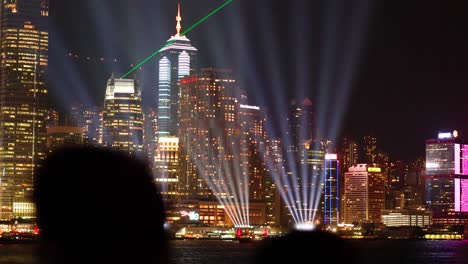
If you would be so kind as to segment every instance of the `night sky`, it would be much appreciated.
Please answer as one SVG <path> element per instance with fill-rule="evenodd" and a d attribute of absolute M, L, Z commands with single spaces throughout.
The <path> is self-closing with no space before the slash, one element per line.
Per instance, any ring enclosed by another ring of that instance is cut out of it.
<path fill-rule="evenodd" d="M 468 20 L 466 13 L 468 5 L 453 1 L 320 1 L 298 0 L 290 1 L 234 0 L 230 5 L 201 24 L 187 35 L 199 52 L 200 67 L 228 67 L 234 69 L 240 87 L 248 92 L 253 102 L 270 109 L 270 119 L 279 119 L 284 108 L 279 106 L 279 102 L 287 102 L 294 97 L 308 96 L 320 111 L 324 134 L 337 138 L 344 134 L 358 139 L 369 132 L 378 137 L 378 148 L 388 153 L 395 159 L 412 159 L 424 155 L 425 139 L 433 137 L 442 129 L 458 129 L 461 135 L 468 135 L 468 61 Z M 160 48 L 175 31 L 176 0 L 51 0 L 50 82 L 53 105 L 60 110 L 76 100 L 89 104 L 102 102 L 106 84 L 111 72 L 121 75 L 137 63 Z M 186 28 L 224 2 L 220 0 L 182 0 L 182 27 Z M 136 73 L 142 83 L 145 105 L 150 106 L 156 99 L 156 60 L 152 60 Z M 67 53 L 80 54 L 79 60 L 66 57 Z M 104 56 L 104 62 L 92 62 Z M 116 57 L 117 62 L 109 62 Z"/>

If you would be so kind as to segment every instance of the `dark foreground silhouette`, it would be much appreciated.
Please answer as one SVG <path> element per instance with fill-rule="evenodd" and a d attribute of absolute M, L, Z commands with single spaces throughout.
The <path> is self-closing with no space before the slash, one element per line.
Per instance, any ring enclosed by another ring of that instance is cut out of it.
<path fill-rule="evenodd" d="M 94 147 L 68 147 L 56 151 L 48 156 L 36 175 L 35 190 L 35 198 L 37 205 L 37 213 L 41 239 L 39 254 L 42 263 L 168 263 L 168 244 L 163 227 L 165 218 L 163 204 L 145 164 L 122 153 Z"/>
<path fill-rule="evenodd" d="M 357 263 L 355 251 L 347 241 L 331 233 L 317 230 L 315 231 L 294 231 L 282 237 L 273 238 L 263 241 L 255 256 L 254 263 L 264 264 L 279 263 L 284 263 L 288 264 L 297 263 L 319 263 L 317 262 L 348 264 Z"/>

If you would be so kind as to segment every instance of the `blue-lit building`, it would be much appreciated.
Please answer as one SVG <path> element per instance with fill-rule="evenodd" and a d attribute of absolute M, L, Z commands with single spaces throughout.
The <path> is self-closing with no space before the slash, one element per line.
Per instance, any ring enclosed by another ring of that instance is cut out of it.
<path fill-rule="evenodd" d="M 339 179 L 338 175 L 339 171 L 339 164 L 336 154 L 325 154 L 324 175 L 325 173 L 324 182 L 324 191 L 323 189 L 324 197 L 324 214 L 323 223 L 329 225 L 337 225 L 339 217 L 338 218 L 339 210 Z"/>
<path fill-rule="evenodd" d="M 159 63 L 158 103 L 158 136 L 177 136 L 179 123 L 179 81 L 184 77 L 190 75 L 192 69 L 195 64 L 197 49 L 190 44 L 190 40 L 181 32 L 181 25 L 180 6 L 179 4 L 178 13 L 176 18 L 177 24 L 176 28 L 177 33 L 168 40 L 166 45 L 161 49 Z"/>
<path fill-rule="evenodd" d="M 463 144 L 458 138 L 458 131 L 438 133 L 438 139 L 431 139 L 426 141 L 426 201 L 428 208 L 433 211 L 434 223 L 447 224 L 459 224 L 468 223 L 468 145 Z"/>

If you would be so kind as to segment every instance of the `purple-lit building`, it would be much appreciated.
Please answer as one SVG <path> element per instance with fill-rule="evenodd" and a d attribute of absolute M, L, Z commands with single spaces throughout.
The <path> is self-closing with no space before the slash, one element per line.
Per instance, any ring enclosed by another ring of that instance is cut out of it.
<path fill-rule="evenodd" d="M 437 139 L 431 139 L 426 141 L 426 198 L 427 206 L 434 212 L 434 223 L 447 224 L 459 224 L 468 223 L 468 145 L 464 144 L 459 140 L 457 131 L 445 132 L 438 133 Z"/>
<path fill-rule="evenodd" d="M 339 171 L 339 162 L 337 158 L 337 154 L 325 154 L 324 175 L 325 173 L 324 182 L 324 187 L 323 191 L 324 195 L 324 224 L 333 225 L 337 225 L 339 221 L 339 186 L 340 184 L 338 175 Z"/>

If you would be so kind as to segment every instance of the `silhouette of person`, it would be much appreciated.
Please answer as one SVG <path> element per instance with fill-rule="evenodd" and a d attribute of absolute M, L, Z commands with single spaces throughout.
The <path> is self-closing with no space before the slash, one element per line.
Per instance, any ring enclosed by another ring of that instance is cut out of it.
<path fill-rule="evenodd" d="M 158 193 L 146 164 L 123 153 L 104 148 L 75 146 L 59 149 L 49 155 L 37 171 L 34 196 L 37 208 L 38 225 L 40 231 L 41 245 L 38 253 L 41 263 L 169 263 L 169 250 L 167 238 L 164 229 L 165 214 L 162 200 Z"/>
<path fill-rule="evenodd" d="M 297 231 L 295 230 L 284 236 L 264 240 L 257 250 L 254 256 L 254 263 L 266 264 L 267 263 L 313 263 L 319 261 L 324 261 L 324 263 L 357 263 L 356 252 L 347 241 L 336 235 L 328 232 L 319 230 L 309 231 Z"/>

